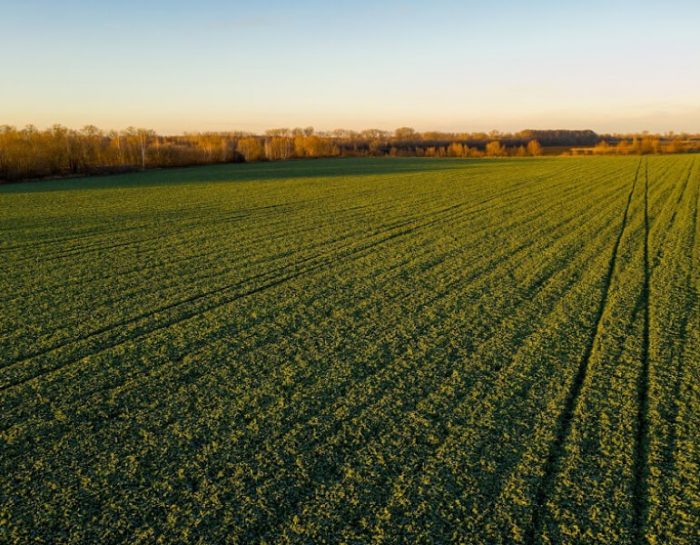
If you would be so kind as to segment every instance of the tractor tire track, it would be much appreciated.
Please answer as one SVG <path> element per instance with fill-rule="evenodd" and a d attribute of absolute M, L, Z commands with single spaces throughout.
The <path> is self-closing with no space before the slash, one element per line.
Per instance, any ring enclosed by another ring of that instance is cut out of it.
<path fill-rule="evenodd" d="M 635 441 L 634 470 L 633 530 L 635 537 L 633 542 L 640 545 L 646 542 L 644 531 L 646 514 L 648 507 L 648 454 L 649 432 L 649 364 L 650 342 L 650 278 L 651 274 L 649 252 L 649 238 L 648 171 L 648 160 L 645 164 L 644 211 L 644 233 L 645 231 L 643 262 L 644 270 L 644 281 L 642 290 L 643 320 L 642 358 L 638 389 L 638 417 L 637 432 Z"/>
<path fill-rule="evenodd" d="M 525 535 L 525 542 L 529 544 L 535 544 L 545 517 L 547 500 L 553 488 L 563 452 L 564 445 L 570 434 L 574 415 L 588 370 L 595 345 L 602 332 L 602 322 L 608 300 L 618 254 L 622 239 L 627 226 L 633 196 L 639 177 L 641 166 L 641 160 L 639 161 L 623 214 L 620 230 L 614 244 L 604 280 L 603 291 L 590 341 L 582 358 L 557 422 L 555 440 L 551 445 L 545 462 L 544 473 L 535 495 L 535 504 L 532 519 Z"/>

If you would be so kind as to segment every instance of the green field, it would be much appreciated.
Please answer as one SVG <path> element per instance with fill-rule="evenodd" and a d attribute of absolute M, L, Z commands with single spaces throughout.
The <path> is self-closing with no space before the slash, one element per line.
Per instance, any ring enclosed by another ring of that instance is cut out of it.
<path fill-rule="evenodd" d="M 480 160 L 350 159 L 228 165 L 0 187 L 0 544 L 46 544 L 288 544 L 687 544 L 700 543 L 700 156 Z"/>

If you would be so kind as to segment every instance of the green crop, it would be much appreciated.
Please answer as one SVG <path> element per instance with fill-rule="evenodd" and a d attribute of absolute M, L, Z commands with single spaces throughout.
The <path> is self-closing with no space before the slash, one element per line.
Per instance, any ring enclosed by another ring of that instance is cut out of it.
<path fill-rule="evenodd" d="M 700 491 L 700 226 L 698 221 L 700 158 L 678 156 L 453 160 L 409 159 L 344 159 L 214 166 L 0 187 L 0 544 L 164 543 L 301 544 L 487 543 L 492 544 L 689 544 L 698 542 Z"/>

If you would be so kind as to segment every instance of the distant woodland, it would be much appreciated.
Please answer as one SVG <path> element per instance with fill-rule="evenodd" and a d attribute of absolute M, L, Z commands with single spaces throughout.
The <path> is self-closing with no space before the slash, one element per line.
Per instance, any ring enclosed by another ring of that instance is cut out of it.
<path fill-rule="evenodd" d="M 526 130 L 515 133 L 490 132 L 479 133 L 418 132 L 408 126 L 391 131 L 373 129 L 356 131 L 341 129 L 329 132 L 317 132 L 313 128 L 271 129 L 261 135 L 239 132 L 212 132 L 165 136 L 150 130 L 134 128 L 106 132 L 92 125 L 76 130 L 56 125 L 43 131 L 31 125 L 21 129 L 9 126 L 0 126 L 0 181 L 6 182 L 41 178 L 124 172 L 144 169 L 235 162 L 275 161 L 299 158 L 385 156 L 434 157 L 501 157 L 510 156 L 683 153 L 700 151 L 700 135 L 664 134 L 599 135 L 590 130 Z"/>

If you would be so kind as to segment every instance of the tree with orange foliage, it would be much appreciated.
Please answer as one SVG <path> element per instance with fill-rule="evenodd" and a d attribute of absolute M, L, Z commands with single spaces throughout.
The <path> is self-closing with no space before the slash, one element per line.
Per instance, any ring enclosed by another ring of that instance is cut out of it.
<path fill-rule="evenodd" d="M 294 148 L 293 141 L 289 138 L 285 136 L 274 136 L 265 140 L 264 150 L 266 158 L 270 160 L 285 160 L 291 158 Z"/>
<path fill-rule="evenodd" d="M 543 150 L 542 147 L 538 141 L 533 139 L 528 142 L 527 147 L 527 153 L 531 156 L 539 156 L 543 154 Z"/>
<path fill-rule="evenodd" d="M 486 155 L 490 157 L 498 157 L 507 155 L 507 151 L 500 141 L 495 140 L 486 144 Z"/>
<path fill-rule="evenodd" d="M 249 137 L 244 137 L 237 142 L 237 150 L 243 157 L 246 162 L 255 161 L 260 160 L 263 156 L 263 146 L 258 138 L 251 136 Z"/>
<path fill-rule="evenodd" d="M 447 157 L 465 157 L 465 151 L 464 147 L 461 143 L 457 142 L 453 142 L 448 146 L 447 151 Z"/>

